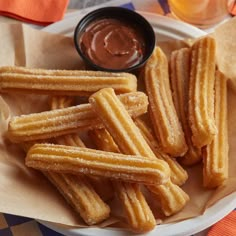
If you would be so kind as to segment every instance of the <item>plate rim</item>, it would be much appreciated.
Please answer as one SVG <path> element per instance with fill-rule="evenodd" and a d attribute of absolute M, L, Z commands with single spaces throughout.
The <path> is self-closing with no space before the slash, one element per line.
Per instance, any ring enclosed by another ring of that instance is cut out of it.
<path fill-rule="evenodd" d="M 157 21 L 157 25 L 163 27 L 161 28 L 166 28 L 172 30 L 178 31 L 182 33 L 187 35 L 191 38 L 195 38 L 203 36 L 207 34 L 207 33 L 191 25 L 173 18 L 168 17 L 158 14 L 142 11 L 136 11 L 142 15 L 152 24 Z M 75 28 L 80 19 L 86 14 L 80 14 L 78 10 L 78 16 L 74 16 L 65 19 L 57 22 L 41 29 L 42 31 L 50 33 L 63 33 L 61 28 L 65 28 L 68 25 Z M 73 16 L 76 13 L 74 12 L 73 12 Z"/>
<path fill-rule="evenodd" d="M 178 225 L 181 230 L 179 231 L 174 231 L 176 236 L 188 236 L 199 232 L 209 227 L 223 218 L 233 210 L 235 209 L 236 205 L 236 191 L 227 196 L 222 199 L 218 201 L 212 206 L 205 211 L 204 214 L 185 220 L 179 222 L 157 225 L 155 229 L 145 234 L 146 235 L 153 236 L 157 234 L 164 236 L 173 236 L 173 231 L 169 228 L 174 225 Z M 67 229 L 63 229 L 63 227 L 59 227 L 53 223 L 35 219 L 40 223 L 60 233 L 64 234 L 68 236 L 90 236 L 99 235 L 99 231 L 103 236 L 109 236 L 113 234 L 115 236 L 122 236 L 127 235 L 127 233 L 134 235 L 129 231 L 120 230 L 115 228 L 110 227 L 104 228 L 93 227 L 85 228 Z M 168 226 L 168 233 L 161 231 Z M 212 211 L 215 213 L 212 218 Z M 144 234 L 136 234 L 140 236 Z M 222 210 L 218 210 L 219 207 Z M 195 224 L 195 227 L 192 226 Z"/>
<path fill-rule="evenodd" d="M 197 233 L 207 228 L 215 223 L 221 219 L 233 210 L 236 206 L 236 191 L 227 196 L 217 202 L 212 206 L 204 212 L 204 214 L 179 222 L 159 225 L 152 231 L 147 234 L 150 235 L 154 235 L 158 232 L 160 235 L 159 229 L 179 225 L 182 230 L 178 232 L 174 231 L 176 236 L 186 236 Z M 137 11 L 142 15 L 149 20 L 150 23 L 157 22 L 165 29 L 166 28 L 172 29 L 186 33 L 190 35 L 190 37 L 195 38 L 203 36 L 207 34 L 207 33 L 193 26 L 175 19 L 164 16 L 157 14 L 141 11 Z M 121 230 L 109 227 L 105 228 L 95 228 L 97 227 L 86 228 L 66 229 L 62 227 L 59 227 L 53 223 L 35 219 L 40 223 L 53 230 L 60 233 L 72 236 L 86 235 L 87 236 L 98 235 L 100 231 L 100 233 L 105 236 L 114 233 L 114 229 L 117 233 L 114 236 L 120 236 L 127 235 L 127 232 L 130 234 L 130 232 Z M 78 12 L 78 16 L 74 16 L 67 18 L 63 20 L 50 25 L 41 30 L 50 33 L 60 33 L 60 29 L 72 22 L 78 22 L 83 15 Z M 161 235 L 165 236 L 169 236 L 172 234 L 164 234 L 161 231 Z M 192 225 L 189 229 L 185 227 L 188 225 Z M 213 210 L 214 215 L 210 215 Z M 196 222 L 201 222 L 199 223 L 196 226 Z M 72 13 L 75 15 L 75 12 Z M 195 227 L 192 226 L 195 224 Z M 167 229 L 170 231 L 170 228 Z"/>

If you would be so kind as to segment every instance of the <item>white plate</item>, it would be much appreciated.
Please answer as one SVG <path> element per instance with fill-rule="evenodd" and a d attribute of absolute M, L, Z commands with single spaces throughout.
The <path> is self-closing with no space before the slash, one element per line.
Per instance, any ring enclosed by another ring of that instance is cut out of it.
<path fill-rule="evenodd" d="M 186 236 L 202 231 L 221 219 L 230 212 L 236 207 L 236 193 L 233 193 L 218 202 L 213 206 L 206 211 L 203 215 L 187 220 L 181 222 L 168 224 L 159 225 L 152 231 L 146 235 L 152 236 L 156 235 L 167 236 Z M 157 37 L 157 41 L 161 41 L 175 39 L 179 40 L 187 38 L 193 38 L 200 37 L 206 34 L 206 33 L 192 26 L 176 20 L 150 13 L 140 12 L 152 25 Z M 126 231 L 122 231 L 114 228 L 104 228 L 104 229 L 93 227 L 95 228 L 70 229 L 66 229 L 57 226 L 51 223 L 41 221 L 39 222 L 54 230 L 68 236 L 77 236 L 81 235 L 88 236 L 119 236 L 130 235 L 130 233 Z M 58 33 L 63 34 L 69 36 L 73 36 L 74 29 L 79 21 L 82 17 L 80 13 L 79 15 L 74 17 L 75 13 L 73 13 L 73 17 L 70 17 L 64 20 L 51 25 L 43 29 L 44 31 L 54 33 Z"/>
<path fill-rule="evenodd" d="M 157 37 L 157 41 L 164 41 L 169 39 L 175 39 L 179 40 L 187 38 L 194 38 L 202 36 L 206 34 L 205 32 L 188 24 L 163 16 L 158 15 L 150 13 L 142 12 L 138 12 L 142 15 L 151 23 L 153 27 Z M 78 12 L 78 16 L 68 18 L 66 19 L 53 24 L 47 27 L 43 28 L 43 32 L 44 31 L 52 33 L 56 33 L 63 34 L 67 36 L 73 36 L 73 33 L 76 26 L 80 20 L 84 15 L 85 14 L 79 14 Z M 76 14 L 74 13 L 73 12 L 73 16 Z"/>

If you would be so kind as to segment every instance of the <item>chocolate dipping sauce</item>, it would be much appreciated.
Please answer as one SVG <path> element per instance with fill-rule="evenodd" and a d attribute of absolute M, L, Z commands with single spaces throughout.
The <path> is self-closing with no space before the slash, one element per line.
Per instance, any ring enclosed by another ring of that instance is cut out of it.
<path fill-rule="evenodd" d="M 137 65 L 140 61 L 141 62 L 145 53 L 145 44 L 144 39 L 140 32 L 136 29 L 134 25 L 129 24 L 118 19 L 105 18 L 94 21 L 90 24 L 81 35 L 79 43 L 82 51 L 93 63 L 105 68 L 110 69 L 122 69 Z"/>

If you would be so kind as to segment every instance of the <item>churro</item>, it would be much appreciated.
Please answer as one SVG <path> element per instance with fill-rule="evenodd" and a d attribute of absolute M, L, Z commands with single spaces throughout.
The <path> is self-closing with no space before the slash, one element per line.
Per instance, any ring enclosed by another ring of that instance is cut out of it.
<path fill-rule="evenodd" d="M 128 219 L 128 221 L 133 231 L 140 233 L 152 230 L 155 226 L 156 225 L 156 221 L 154 216 L 141 191 L 139 185 L 136 184 L 123 182 L 119 181 L 114 181 L 113 184 L 117 194 L 123 206 Z"/>
<path fill-rule="evenodd" d="M 165 55 L 159 47 L 156 47 L 152 55 L 147 62 L 144 68 L 144 74 L 145 84 L 147 92 L 150 105 L 150 115 L 154 129 L 156 135 L 158 139 L 163 150 L 167 153 L 172 156 L 183 156 L 187 150 L 187 146 L 185 140 L 184 134 L 175 109 L 172 98 L 169 80 L 168 69 L 168 63 L 167 59 Z"/>
<path fill-rule="evenodd" d="M 214 117 L 214 91 L 215 69 L 215 40 L 210 37 L 204 37 L 193 44 L 191 51 L 191 67 L 189 87 L 189 115 L 190 125 L 192 132 L 192 140 L 194 145 L 200 148 L 206 145 L 210 144 L 217 132 Z"/>
<path fill-rule="evenodd" d="M 113 187 L 116 192 L 126 214 L 127 219 L 132 230 L 139 233 L 147 231 L 152 229 L 156 224 L 156 222 L 151 210 L 147 203 L 143 194 L 140 190 L 140 188 L 137 184 L 133 184 L 125 182 L 117 181 L 113 181 Z M 98 148 L 105 151 L 110 151 L 119 153 L 120 152 L 118 147 L 115 143 L 112 137 L 106 129 L 102 128 L 103 129 L 95 129 L 90 131 L 90 135 Z"/>
<path fill-rule="evenodd" d="M 188 150 L 184 156 L 180 158 L 181 163 L 185 165 L 192 165 L 198 162 L 202 159 L 201 153 L 201 149 L 194 146 L 191 139 L 192 135 L 191 129 L 189 124 L 188 115 L 189 86 L 190 68 L 190 53 L 191 53 L 189 48 L 183 48 L 172 52 L 170 59 L 170 79 L 174 105 L 179 119 L 182 125 L 184 132 L 186 141 L 188 148 Z"/>
<path fill-rule="evenodd" d="M 121 152 L 132 155 L 141 155 L 144 159 L 157 160 L 155 155 L 143 137 L 137 126 L 136 126 L 124 107 L 115 94 L 113 89 L 106 88 L 108 89 L 103 89 L 97 92 L 90 97 L 89 100 L 92 105 L 93 109 L 96 111 L 103 122 L 104 125 L 111 135 L 121 151 Z M 178 186 L 173 184 L 168 179 L 168 185 L 163 184 L 160 189 L 160 185 L 153 185 L 150 189 L 160 200 L 160 194 L 162 197 L 163 189 L 166 191 L 167 198 L 161 207 L 162 207 L 163 212 L 167 215 L 173 214 L 181 210 L 189 199 L 188 195 Z M 169 192 L 169 184 L 176 191 Z M 167 164 L 166 172 L 169 172 L 169 168 Z"/>
<path fill-rule="evenodd" d="M 17 68 L 11 67 L 8 71 L 5 66 L 5 68 L 0 69 L 0 92 L 11 92 L 30 93 L 45 94 L 68 95 L 88 96 L 102 88 L 111 87 L 115 89 L 116 93 L 123 93 L 132 92 L 137 90 L 137 80 L 135 76 L 131 74 L 127 73 L 93 72 L 95 71 L 78 71 L 54 70 L 39 70 L 23 68 Z"/>
<path fill-rule="evenodd" d="M 48 179 L 59 191 L 65 199 L 72 207 L 82 218 L 85 222 L 89 225 L 97 224 L 108 218 L 110 213 L 110 208 L 100 197 L 95 191 L 93 187 L 86 179 L 85 177 L 76 175 L 66 174 L 62 174 L 54 172 L 46 171 L 41 171 Z M 27 153 L 30 148 L 36 143 L 34 142 L 22 143 L 24 151 Z"/>
<path fill-rule="evenodd" d="M 135 123 L 140 130 L 143 136 L 150 147 L 154 153 L 156 157 L 167 162 L 169 166 L 171 173 L 171 181 L 175 184 L 180 186 L 184 184 L 188 178 L 188 174 L 187 173 L 183 168 L 175 159 L 175 158 L 169 156 L 161 150 L 160 146 L 156 139 L 155 139 L 153 131 L 139 118 L 135 118 Z"/>
<path fill-rule="evenodd" d="M 71 107 L 38 113 L 14 117 L 10 120 L 8 130 L 9 138 L 14 142 L 21 142 L 33 140 L 46 139 L 63 135 L 77 132 L 81 130 L 91 129 L 97 127 L 102 127 L 102 124 L 97 115 L 91 108 L 91 104 L 84 104 Z M 148 105 L 147 97 L 144 93 L 140 92 L 135 92 L 119 95 L 120 100 L 121 100 L 129 112 L 131 116 L 137 116 L 142 114 L 147 111 L 147 103 Z"/>
<path fill-rule="evenodd" d="M 55 142 L 62 145 L 75 146 L 81 147 L 85 147 L 84 143 L 82 141 L 77 133 L 72 133 L 74 134 L 71 134 L 59 136 L 55 138 Z M 74 97 L 66 96 L 52 96 L 50 100 L 50 104 L 51 110 L 62 109 L 71 106 L 74 102 Z"/>
<path fill-rule="evenodd" d="M 49 180 L 53 183 L 68 202 L 80 215 L 87 224 L 90 225 L 96 224 L 108 218 L 110 213 L 110 207 L 105 203 L 103 201 L 94 190 L 89 181 L 83 176 L 67 174 L 58 174 L 54 172 L 44 171 L 44 173 Z"/>
<path fill-rule="evenodd" d="M 107 152 L 91 149 L 61 145 L 47 144 L 36 144 L 27 152 L 26 162 L 26 166 L 45 171 L 53 171 L 62 173 L 79 174 L 88 174 L 131 182 L 142 183 L 149 185 L 165 183 L 169 177 L 169 172 L 168 165 L 163 161 L 155 159 L 151 160 L 145 159 L 141 156 L 127 155 L 117 153 Z"/>
<path fill-rule="evenodd" d="M 89 225 L 96 224 L 108 218 L 110 213 L 110 209 L 108 205 L 104 202 L 96 192 L 86 177 L 67 174 L 63 174 L 47 171 L 42 172 L 49 180 L 59 191 L 68 203 L 72 206 L 75 211 L 79 213 L 83 220 Z M 59 96 L 51 97 L 51 109 L 55 109 L 67 107 L 71 105 L 73 101 L 72 97 Z M 56 143 L 60 143 L 74 146 L 80 146 L 84 147 L 84 145 L 77 134 L 71 134 L 73 135 L 68 135 L 57 137 Z M 28 150 L 30 147 L 28 145 Z"/>
<path fill-rule="evenodd" d="M 225 76 L 219 71 L 217 70 L 215 80 L 215 94 L 214 111 L 215 109 L 214 115 L 218 132 L 214 137 L 213 141 L 203 149 L 203 183 L 205 187 L 210 188 L 214 188 L 219 186 L 223 184 L 228 177 L 228 151 L 229 147 L 228 140 L 227 114 L 227 80 Z"/>

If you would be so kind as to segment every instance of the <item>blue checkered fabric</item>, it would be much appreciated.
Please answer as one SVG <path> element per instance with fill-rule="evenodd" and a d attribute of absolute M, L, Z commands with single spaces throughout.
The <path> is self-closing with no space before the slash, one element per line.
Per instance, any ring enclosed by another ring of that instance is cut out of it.
<path fill-rule="evenodd" d="M 35 221 L 34 219 L 23 217 L 7 214 L 0 214 L 0 236 L 32 236 L 61 236 L 63 235 L 54 231 Z"/>

